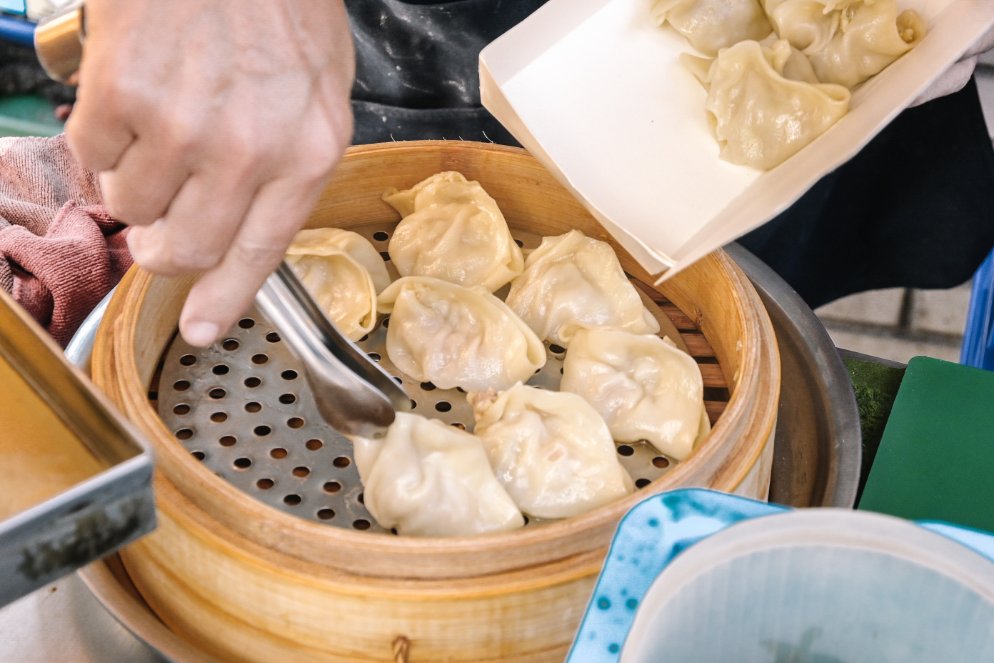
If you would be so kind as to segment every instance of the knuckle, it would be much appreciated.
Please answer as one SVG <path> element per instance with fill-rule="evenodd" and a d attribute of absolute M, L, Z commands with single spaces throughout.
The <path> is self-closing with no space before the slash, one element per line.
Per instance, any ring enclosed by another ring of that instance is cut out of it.
<path fill-rule="evenodd" d="M 143 232 L 139 227 L 130 231 L 127 238 L 128 246 L 134 262 L 143 268 L 153 273 L 170 275 L 174 273 L 168 269 L 168 261 L 164 255 L 164 248 L 149 240 L 148 234 Z"/>
<path fill-rule="evenodd" d="M 102 72 L 98 91 L 101 107 L 105 112 L 109 112 L 125 118 L 132 117 L 139 117 L 153 111 L 160 105 L 147 85 L 139 84 L 134 77 L 129 75 L 118 67 L 112 65 L 106 72 Z"/>
<path fill-rule="evenodd" d="M 102 178 L 101 185 L 103 202 L 111 216 L 115 219 L 131 225 L 144 225 L 138 224 L 133 220 L 135 216 L 127 198 L 121 191 L 117 178 L 109 182 L 107 178 Z"/>
<path fill-rule="evenodd" d="M 163 137 L 178 155 L 197 150 L 202 144 L 204 140 L 204 122 L 197 114 L 174 110 L 164 114 L 155 121 L 163 130 Z"/>
<path fill-rule="evenodd" d="M 308 146 L 299 150 L 293 163 L 294 179 L 308 187 L 312 187 L 321 183 L 330 175 L 337 160 L 337 155 L 331 151 L 312 146 Z"/>
<path fill-rule="evenodd" d="M 148 187 L 130 184 L 125 173 L 108 172 L 101 180 L 102 195 L 104 203 L 112 217 L 129 225 L 145 226 L 153 223 L 159 218 L 161 210 L 156 206 L 154 192 L 146 190 Z"/>
<path fill-rule="evenodd" d="M 298 175 L 308 180 L 312 183 L 322 181 L 328 177 L 341 157 L 346 144 L 346 140 L 340 140 L 335 133 L 329 129 L 324 132 L 320 132 L 310 140 L 306 140 L 298 143 L 294 155 L 294 168 Z"/>
<path fill-rule="evenodd" d="M 152 223 L 156 220 L 139 206 L 135 205 L 129 201 L 123 199 L 112 190 L 104 195 L 104 203 L 111 216 L 116 220 L 132 226 L 145 226 Z"/>
<path fill-rule="evenodd" d="M 221 256 L 207 247 L 195 247 L 192 242 L 159 241 L 135 230 L 131 231 L 128 238 L 129 248 L 136 263 L 150 272 L 170 276 L 191 272 L 204 271 L 217 265 Z"/>
<path fill-rule="evenodd" d="M 174 251 L 172 255 L 172 259 L 174 267 L 184 272 L 205 271 L 214 267 L 220 263 L 222 256 L 221 252 L 207 247 L 195 248 L 191 246 L 184 246 L 182 251 Z"/>
<path fill-rule="evenodd" d="M 170 118 L 163 124 L 166 128 L 166 135 L 170 146 L 177 156 L 182 155 L 191 155 L 196 152 L 200 145 L 198 136 L 194 133 L 192 125 L 183 119 L 175 118 Z"/>
<path fill-rule="evenodd" d="M 127 223 L 127 206 L 118 194 L 116 185 L 104 182 L 101 182 L 101 195 L 103 203 L 112 217 L 117 220 Z"/>
<path fill-rule="evenodd" d="M 82 165 L 87 166 L 90 156 L 91 143 L 87 140 L 89 136 L 88 128 L 84 126 L 81 119 L 83 113 L 76 113 L 70 115 L 65 125 L 64 131 L 69 147 L 77 158 L 81 161 Z"/>
<path fill-rule="evenodd" d="M 284 256 L 285 247 L 277 242 L 267 242 L 253 239 L 240 241 L 232 245 L 230 250 L 231 256 L 236 262 L 253 268 L 257 270 L 270 270 L 275 267 Z"/>
<path fill-rule="evenodd" d="M 246 174 L 271 158 L 275 151 L 266 139 L 246 129 L 234 128 L 228 132 L 223 141 L 222 154 L 236 171 Z"/>

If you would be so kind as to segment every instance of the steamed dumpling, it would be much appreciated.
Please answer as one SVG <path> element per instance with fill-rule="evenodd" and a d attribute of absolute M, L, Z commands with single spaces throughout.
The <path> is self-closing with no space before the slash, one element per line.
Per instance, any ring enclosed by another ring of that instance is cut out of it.
<path fill-rule="evenodd" d="M 825 47 L 838 30 L 842 13 L 839 8 L 851 0 L 763 0 L 763 6 L 778 38 L 786 39 L 793 47 L 806 52 L 815 51 Z"/>
<path fill-rule="evenodd" d="M 562 518 L 581 514 L 631 493 L 633 489 L 632 479 L 619 462 L 615 446 L 606 424 L 591 406 L 575 394 L 543 390 L 519 384 L 499 394 L 470 394 L 469 399 L 474 408 L 477 434 L 483 442 L 498 480 L 523 512 L 539 518 Z"/>
<path fill-rule="evenodd" d="M 471 289 L 431 277 L 403 277 L 392 284 L 379 297 L 379 311 L 391 314 L 387 331 L 386 346 L 388 357 L 399 370 L 418 381 L 429 381 L 442 389 L 458 387 L 468 391 L 482 391 L 488 389 L 505 389 L 517 382 L 526 380 L 546 362 L 546 353 L 540 339 L 503 302 L 481 287 Z"/>
<path fill-rule="evenodd" d="M 761 169 L 770 169 L 780 164 L 827 130 L 848 111 L 850 91 L 839 85 L 793 80 L 785 76 L 785 67 L 794 53 L 787 42 L 781 40 L 767 48 L 754 41 L 745 41 L 723 50 L 710 64 L 702 81 L 708 90 L 706 109 L 712 120 L 712 127 L 720 149 L 720 157 L 729 162 Z M 700 59 L 685 58 L 692 68 L 700 72 Z"/>
<path fill-rule="evenodd" d="M 523 254 L 511 235 L 504 217 L 493 198 L 489 196 L 478 182 L 468 180 L 458 172 L 441 172 L 404 191 L 390 190 L 382 197 L 404 217 L 392 235 L 388 249 L 391 259 L 402 276 L 430 276 L 466 286 L 481 285 L 493 293 L 522 271 Z"/>
<path fill-rule="evenodd" d="M 772 29 L 758 0 L 652 0 L 650 12 L 654 21 L 659 25 L 669 22 L 675 30 L 681 34 L 700 52 L 713 56 L 721 49 L 744 40 L 761 40 L 771 33 Z"/>
<path fill-rule="evenodd" d="M 574 333 L 581 327 L 618 327 L 637 333 L 658 333 L 659 323 L 645 307 L 636 289 L 627 278 L 611 245 L 589 237 L 577 229 L 563 235 L 543 238 L 541 244 L 527 256 L 524 272 L 512 281 L 506 303 L 516 313 L 542 338 L 567 348 Z"/>
<path fill-rule="evenodd" d="M 774 33 L 760 43 L 774 70 L 781 73 L 783 77 L 789 80 L 815 84 L 820 83 L 809 59 L 803 53 L 788 42 L 778 38 Z M 706 76 L 706 71 L 704 76 L 697 76 L 702 82 Z M 686 56 L 684 61 L 690 57 Z"/>
<path fill-rule="evenodd" d="M 366 264 L 381 278 L 386 271 L 382 260 L 367 240 L 354 233 L 338 229 L 302 230 L 287 250 L 285 260 L 325 314 L 345 336 L 354 341 L 371 331 L 376 323 L 377 295 L 376 285 Z M 370 246 L 379 265 L 364 254 L 363 244 Z"/>
<path fill-rule="evenodd" d="M 704 406 L 702 376 L 694 359 L 668 341 L 652 335 L 638 335 L 618 330 L 590 329 L 577 331 L 564 362 L 561 389 L 581 396 L 604 418 L 615 441 L 620 442 L 647 441 L 662 453 L 678 461 L 688 458 L 699 434 Z"/>
<path fill-rule="evenodd" d="M 838 28 L 825 45 L 819 47 L 811 46 L 805 50 L 820 81 L 839 84 L 851 88 L 875 75 L 916 45 L 924 38 L 926 28 L 923 19 L 914 11 L 899 12 L 895 0 L 854 0 L 835 12 L 839 15 Z"/>
<path fill-rule="evenodd" d="M 477 437 L 439 421 L 408 413 L 398 412 L 384 439 L 374 440 L 353 436 L 355 462 L 364 486 L 363 500 L 366 507 L 381 526 L 388 529 L 395 528 L 399 534 L 419 536 L 459 536 L 516 529 L 524 524 L 523 516 L 508 494 L 496 479 L 481 442 Z"/>
<path fill-rule="evenodd" d="M 358 233 L 337 228 L 301 229 L 295 236 L 293 242 L 287 251 L 288 255 L 321 255 L 339 253 L 344 253 L 350 256 L 367 270 L 378 293 L 388 286 L 391 279 L 383 259 L 371 242 Z"/>

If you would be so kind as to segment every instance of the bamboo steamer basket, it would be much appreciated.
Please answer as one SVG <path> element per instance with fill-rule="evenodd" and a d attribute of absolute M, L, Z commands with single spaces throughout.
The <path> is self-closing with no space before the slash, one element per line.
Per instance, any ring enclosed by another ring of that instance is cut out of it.
<path fill-rule="evenodd" d="M 632 495 L 581 516 L 505 533 L 455 538 L 419 538 L 350 530 L 299 518 L 264 504 L 219 478 L 182 447 L 157 414 L 149 396 L 161 358 L 175 335 L 180 308 L 191 280 L 155 277 L 134 268 L 120 284 L 95 341 L 92 378 L 153 441 L 160 529 L 121 552 L 128 573 L 151 608 L 179 636 L 218 658 L 257 661 L 554 661 L 563 659 L 586 605 L 616 523 L 627 510 L 650 493 L 696 485 L 765 500 L 768 491 L 779 390 L 779 359 L 771 323 L 747 278 L 722 251 L 708 256 L 658 287 L 648 286 L 653 280 L 536 160 L 520 149 L 466 142 L 424 141 L 354 147 L 347 152 L 307 225 L 349 227 L 397 221 L 396 213 L 379 198 L 388 187 L 405 188 L 437 172 L 454 169 L 479 182 L 499 204 L 511 228 L 541 235 L 558 235 L 574 228 L 613 244 L 626 271 L 661 302 L 705 370 L 705 380 L 728 398 L 707 404 L 714 429 L 690 457 Z"/>

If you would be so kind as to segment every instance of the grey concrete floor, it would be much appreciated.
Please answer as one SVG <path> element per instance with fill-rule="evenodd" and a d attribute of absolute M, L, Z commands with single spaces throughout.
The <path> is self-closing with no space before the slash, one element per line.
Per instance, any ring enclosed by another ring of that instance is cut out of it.
<path fill-rule="evenodd" d="M 906 363 L 912 356 L 924 355 L 958 362 L 971 289 L 969 282 L 948 290 L 910 290 L 896 289 L 872 291 L 844 298 L 815 311 L 825 324 L 838 347 Z M 985 116 L 990 132 L 994 137 L 994 52 L 990 52 L 984 59 L 976 74 Z"/>

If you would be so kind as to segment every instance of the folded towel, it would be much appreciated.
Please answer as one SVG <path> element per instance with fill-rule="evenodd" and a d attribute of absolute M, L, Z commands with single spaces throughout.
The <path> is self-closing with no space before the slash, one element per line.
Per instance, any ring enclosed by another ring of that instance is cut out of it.
<path fill-rule="evenodd" d="M 0 138 L 0 286 L 9 292 L 64 346 L 89 312 L 118 281 L 132 263 L 125 241 L 124 225 L 114 221 L 102 204 L 96 176 L 83 168 L 73 157 L 63 136 L 51 138 Z"/>

